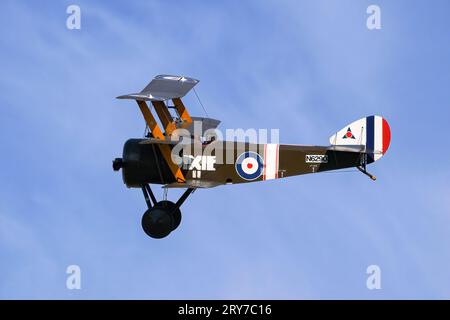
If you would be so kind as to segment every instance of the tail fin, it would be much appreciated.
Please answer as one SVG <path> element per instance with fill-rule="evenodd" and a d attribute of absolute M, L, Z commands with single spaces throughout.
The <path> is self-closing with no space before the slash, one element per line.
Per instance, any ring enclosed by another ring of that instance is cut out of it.
<path fill-rule="evenodd" d="M 385 154 L 389 147 L 391 136 L 389 125 L 385 119 L 380 116 L 369 116 L 353 122 L 334 134 L 334 135 L 330 137 L 330 141 L 331 145 L 348 146 L 364 146 L 365 152 L 369 155 L 368 163 L 378 160 Z"/>

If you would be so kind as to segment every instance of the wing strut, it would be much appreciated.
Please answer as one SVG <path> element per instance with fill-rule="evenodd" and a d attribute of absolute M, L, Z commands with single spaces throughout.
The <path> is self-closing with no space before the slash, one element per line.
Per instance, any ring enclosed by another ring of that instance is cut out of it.
<path fill-rule="evenodd" d="M 172 133 L 176 128 L 175 122 L 173 120 L 172 116 L 169 111 L 167 107 L 163 101 L 151 101 L 154 108 L 164 128 L 166 135 L 166 136 L 170 136 Z"/>
<path fill-rule="evenodd" d="M 192 122 L 192 120 L 188 112 L 181 99 L 179 98 L 176 98 L 172 99 L 172 103 L 173 102 L 178 113 L 182 121 L 185 123 L 186 127 L 190 125 Z"/>
<path fill-rule="evenodd" d="M 147 103 L 144 101 L 136 100 L 137 103 L 150 130 L 154 138 L 165 140 L 165 137 L 156 121 L 148 107 Z M 171 154 L 171 150 L 170 145 L 166 144 L 158 144 L 158 145 L 165 160 L 169 167 L 177 182 L 181 182 L 181 183 L 185 182 L 185 178 L 180 168 L 172 161 Z"/>

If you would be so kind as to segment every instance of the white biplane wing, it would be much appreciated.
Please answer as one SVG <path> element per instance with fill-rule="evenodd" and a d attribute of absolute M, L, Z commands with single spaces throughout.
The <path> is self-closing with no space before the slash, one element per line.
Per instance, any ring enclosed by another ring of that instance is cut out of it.
<path fill-rule="evenodd" d="M 162 75 L 157 75 L 140 93 L 133 93 L 125 95 L 119 96 L 118 95 L 117 99 L 131 99 L 141 101 L 164 101 L 183 97 L 200 81 L 195 79 L 187 77 L 182 76 Z"/>

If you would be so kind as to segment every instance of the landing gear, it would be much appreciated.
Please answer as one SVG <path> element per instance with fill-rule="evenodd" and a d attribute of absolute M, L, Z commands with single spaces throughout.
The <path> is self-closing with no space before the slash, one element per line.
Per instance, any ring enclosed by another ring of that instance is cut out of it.
<path fill-rule="evenodd" d="M 366 170 L 367 162 L 367 154 L 364 154 L 362 158 L 361 157 L 360 165 L 356 167 L 358 170 L 367 176 L 372 180 L 374 181 L 376 180 L 376 176 L 373 175 Z"/>
<path fill-rule="evenodd" d="M 189 187 L 176 203 L 166 200 L 157 202 L 155 197 L 149 185 L 147 184 L 141 187 L 148 207 L 148 209 L 144 214 L 141 221 L 144 232 L 150 237 L 158 239 L 166 237 L 174 230 L 178 227 L 181 221 L 181 214 L 180 207 L 186 199 L 195 189 Z"/>

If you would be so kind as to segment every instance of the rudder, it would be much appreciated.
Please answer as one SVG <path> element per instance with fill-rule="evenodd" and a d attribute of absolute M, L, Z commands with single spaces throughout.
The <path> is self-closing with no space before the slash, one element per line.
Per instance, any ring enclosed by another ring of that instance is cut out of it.
<path fill-rule="evenodd" d="M 391 134 L 389 124 L 382 116 L 372 115 L 353 122 L 342 129 L 332 136 L 330 138 L 331 145 L 342 146 L 364 146 L 369 158 L 368 163 L 374 162 L 382 157 L 387 151 L 390 144 Z"/>

